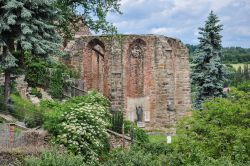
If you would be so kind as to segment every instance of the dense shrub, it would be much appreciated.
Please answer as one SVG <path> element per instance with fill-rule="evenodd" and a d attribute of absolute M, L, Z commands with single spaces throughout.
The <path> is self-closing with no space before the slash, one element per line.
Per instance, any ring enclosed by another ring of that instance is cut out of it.
<path fill-rule="evenodd" d="M 40 157 L 26 157 L 24 160 L 24 166 L 85 166 L 84 160 L 85 160 L 83 156 L 77 155 L 71 154 L 73 153 L 62 152 L 58 152 L 58 151 L 54 149 L 52 150 L 43 152 Z"/>
<path fill-rule="evenodd" d="M 237 85 L 237 88 L 239 91 L 250 92 L 250 80 L 242 82 Z"/>
<path fill-rule="evenodd" d="M 243 164 L 249 164 L 250 158 L 250 141 L 249 143 L 250 135 L 250 101 L 250 94 L 238 91 L 233 89 L 231 93 L 227 99 L 219 98 L 209 101 L 204 104 L 204 110 L 200 111 L 194 112 L 193 117 L 183 121 L 179 126 L 177 136 L 177 140 L 175 150 L 179 153 L 181 153 L 185 162 L 190 163 L 194 161 L 202 163 L 205 159 L 210 158 L 213 160 L 221 160 L 221 158 L 227 158 L 230 162 L 235 163 L 239 162 Z"/>
<path fill-rule="evenodd" d="M 23 99 L 19 96 L 14 94 L 10 96 L 13 102 L 13 107 L 10 113 L 11 114 L 18 119 L 25 122 L 26 126 L 30 128 L 36 127 L 37 126 L 41 126 L 43 123 L 44 119 L 43 115 L 43 111 L 37 106 L 33 104 L 29 101 L 25 99 Z"/>
<path fill-rule="evenodd" d="M 56 140 L 60 144 L 62 144 L 76 154 L 82 154 L 92 161 L 96 160 L 104 147 L 104 143 L 107 139 L 107 134 L 106 129 L 108 126 L 109 117 L 106 108 L 100 105 L 96 104 L 93 105 L 91 104 L 80 103 L 69 111 L 62 115 L 60 126 L 60 130 Z"/>
<path fill-rule="evenodd" d="M 149 142 L 149 140 L 148 136 L 144 130 L 138 127 L 137 126 L 134 122 L 129 121 L 125 120 L 124 123 L 124 130 L 125 134 L 129 135 L 133 140 L 135 142 L 139 144 L 145 143 Z"/>
<path fill-rule="evenodd" d="M 41 104 L 41 108 L 50 107 L 51 111 L 46 112 L 45 128 L 49 130 L 55 137 L 55 143 L 61 144 L 63 145 L 76 154 L 81 154 L 85 156 L 88 163 L 93 161 L 97 161 L 99 155 L 103 152 L 109 150 L 105 147 L 107 140 L 107 134 L 106 129 L 109 125 L 110 115 L 108 112 L 109 101 L 105 97 L 99 93 L 93 91 L 88 94 L 84 96 L 74 98 L 67 101 L 63 103 L 59 103 L 47 102 Z"/>
<path fill-rule="evenodd" d="M 35 57 L 30 54 L 31 53 L 26 53 L 25 58 L 25 74 L 26 80 L 31 87 L 42 87 L 48 90 L 49 93 L 55 98 L 60 99 L 64 98 L 63 93 L 65 86 L 68 86 L 71 82 L 73 77 L 74 78 L 78 78 L 78 74 L 74 71 L 70 69 L 66 66 L 58 62 L 51 60 L 39 57 Z"/>
<path fill-rule="evenodd" d="M 71 109 L 72 108 L 76 107 L 77 105 L 81 103 L 92 104 L 98 104 L 102 106 L 107 107 L 111 104 L 110 103 L 104 96 L 99 93 L 95 91 L 91 91 L 86 95 L 82 96 L 78 96 L 70 99 L 64 102 L 52 101 L 46 101 L 46 100 L 41 102 L 40 105 L 43 110 L 46 110 L 45 117 L 44 127 L 51 133 L 54 135 L 57 135 L 59 130 L 59 122 L 61 122 L 61 114 L 62 116 L 65 112 L 69 112 Z"/>
<path fill-rule="evenodd" d="M 46 87 L 46 86 L 48 83 L 49 78 L 49 74 L 48 69 L 47 70 L 48 65 L 46 61 L 46 59 L 39 58 L 35 57 L 33 57 L 29 54 L 27 52 L 25 58 L 26 62 L 25 77 L 26 80 L 29 84 L 29 86 L 34 87 Z"/>
<path fill-rule="evenodd" d="M 120 151 L 111 152 L 113 153 L 109 156 L 109 160 L 106 162 L 102 164 L 105 166 L 142 166 L 156 166 L 156 160 L 155 160 L 153 155 L 149 153 L 145 153 L 141 151 L 136 151 L 130 150 L 126 151 L 118 150 Z"/>
<path fill-rule="evenodd" d="M 192 117 L 188 117 L 179 122 L 177 129 L 177 135 L 173 138 L 174 142 L 172 144 L 160 143 L 151 143 L 137 144 L 128 150 L 123 150 L 113 151 L 104 163 L 101 164 L 106 165 L 128 166 L 145 165 L 150 165 L 159 166 L 163 165 L 170 166 L 177 166 L 181 165 L 194 166 L 206 165 L 211 166 L 226 166 L 230 165 L 241 166 L 248 166 L 250 163 L 250 117 L 250 93 L 233 90 L 227 98 L 217 98 L 209 101 L 204 104 L 204 110 L 198 111 L 194 111 Z"/>
<path fill-rule="evenodd" d="M 122 132 L 123 122 L 124 124 L 123 112 L 121 111 L 114 111 L 110 114 L 112 114 L 111 121 L 111 130 L 121 134 Z"/>

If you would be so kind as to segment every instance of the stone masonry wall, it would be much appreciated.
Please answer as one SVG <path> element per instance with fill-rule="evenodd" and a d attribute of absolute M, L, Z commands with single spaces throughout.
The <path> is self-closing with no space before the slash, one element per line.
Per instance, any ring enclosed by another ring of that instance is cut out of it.
<path fill-rule="evenodd" d="M 98 90 L 111 100 L 113 110 L 120 110 L 124 111 L 124 116 L 131 121 L 135 121 L 138 119 L 136 109 L 141 106 L 143 113 L 142 124 L 147 128 L 157 128 L 171 126 L 190 109 L 191 105 L 188 54 L 187 48 L 179 40 L 163 36 L 147 35 L 122 35 L 120 36 L 83 36 L 69 43 L 65 50 L 69 52 L 69 56 L 61 60 L 70 67 L 76 69 L 81 75 L 85 85 L 85 90 L 89 90 L 94 89 Z"/>

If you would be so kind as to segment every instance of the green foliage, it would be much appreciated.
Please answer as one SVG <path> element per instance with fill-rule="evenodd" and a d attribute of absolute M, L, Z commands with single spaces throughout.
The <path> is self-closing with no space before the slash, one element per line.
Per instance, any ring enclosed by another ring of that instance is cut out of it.
<path fill-rule="evenodd" d="M 154 156 L 153 154 L 149 153 L 139 150 L 140 151 L 130 150 L 126 151 L 118 150 L 117 151 L 113 151 L 109 157 L 109 160 L 108 160 L 100 165 L 107 166 L 146 166 L 159 166 L 163 163 L 159 164 L 161 162 L 156 160 L 158 160 L 158 157 Z"/>
<path fill-rule="evenodd" d="M 62 144 L 66 147 L 73 152 L 77 154 L 82 154 L 90 161 L 94 161 L 98 160 L 98 157 L 104 149 L 104 143 L 107 139 L 107 134 L 106 129 L 109 125 L 108 120 L 109 122 L 109 117 L 106 108 L 97 104 L 92 105 L 92 104 L 81 103 L 74 107 L 68 112 L 62 115 L 61 120 L 59 125 L 61 130 L 59 130 L 59 134 L 56 139 L 57 143 Z"/>
<path fill-rule="evenodd" d="M 30 128 L 31 128 L 42 125 L 44 120 L 43 115 L 43 111 L 37 106 L 31 103 L 30 101 L 23 99 L 19 96 L 13 94 L 11 97 L 11 98 L 13 102 L 13 107 L 11 112 L 9 113 L 11 114 L 18 119 L 25 122 L 25 125 Z"/>
<path fill-rule="evenodd" d="M 146 143 L 150 141 L 149 140 L 148 136 L 144 130 L 138 127 L 137 126 L 134 122 L 128 121 L 124 121 L 124 126 L 125 134 L 129 135 L 135 142 L 135 143 L 140 144 Z"/>
<path fill-rule="evenodd" d="M 196 161 L 196 164 L 204 162 L 203 159 L 208 158 L 215 160 L 220 160 L 223 158 L 227 158 L 229 162 L 238 164 L 238 162 L 246 165 L 249 164 L 250 158 L 249 153 L 250 146 L 249 139 L 250 132 L 249 127 L 250 118 L 249 114 L 250 106 L 249 99 L 250 101 L 250 94 L 238 91 L 233 90 L 228 99 L 217 98 L 207 102 L 204 105 L 204 110 L 194 112 L 193 117 L 186 120 L 181 123 L 179 127 L 177 135 L 176 150 L 180 153 L 182 153 L 183 157 L 188 162 L 192 162 L 188 160 Z M 205 158 L 201 156 L 206 156 Z"/>
<path fill-rule="evenodd" d="M 40 93 L 36 88 L 32 88 L 31 91 L 31 95 L 34 95 L 39 98 L 43 98 L 42 97 L 41 91 Z"/>
<path fill-rule="evenodd" d="M 194 111 L 192 117 L 187 117 L 180 122 L 177 127 L 177 135 L 175 136 L 174 143 L 170 144 L 162 143 L 152 143 L 136 144 L 128 150 L 121 150 L 113 151 L 101 165 L 134 166 L 139 165 L 152 165 L 159 166 L 163 165 L 170 166 L 177 166 L 181 165 L 194 166 L 206 165 L 211 166 L 225 166 L 229 165 L 242 166 L 246 166 L 250 164 L 250 142 L 249 144 L 250 134 L 250 94 L 232 89 L 232 91 L 226 100 L 226 98 L 216 98 L 204 103 L 204 110 L 198 111 Z"/>
<path fill-rule="evenodd" d="M 241 91 L 248 92 L 250 92 L 250 80 L 243 82 L 237 85 L 237 89 Z"/>
<path fill-rule="evenodd" d="M 239 66 L 237 70 L 235 70 L 230 64 L 230 73 L 228 82 L 229 86 L 234 86 L 238 88 L 240 89 L 238 90 L 242 90 L 247 92 L 248 90 L 249 92 L 248 85 L 249 87 L 250 75 L 250 71 L 249 64 L 244 64 L 243 66 Z"/>
<path fill-rule="evenodd" d="M 111 12 L 115 12 L 120 13 L 119 9 L 120 5 L 120 1 L 118 0 L 106 0 L 108 1 L 94 0 L 89 1 L 81 0 L 56 0 L 55 5 L 57 7 L 61 10 L 60 14 L 62 15 L 64 19 L 60 22 L 59 28 L 62 33 L 64 38 L 67 39 L 71 38 L 74 32 L 78 30 L 78 22 L 82 19 L 84 19 L 85 24 L 91 29 L 97 32 L 101 31 L 105 33 L 109 32 L 113 33 L 117 30 L 116 29 L 112 24 L 107 22 L 106 18 L 108 13 Z M 81 9 L 80 13 L 79 9 Z"/>
<path fill-rule="evenodd" d="M 201 104 L 204 100 L 209 98 L 218 97 L 223 97 L 223 87 L 225 79 L 226 74 L 221 60 L 222 55 L 221 52 L 221 40 L 222 36 L 219 34 L 222 29 L 222 25 L 217 24 L 219 21 L 217 16 L 212 12 L 211 12 L 205 24 L 205 28 L 199 28 L 201 37 L 198 38 L 200 42 L 197 49 L 196 56 L 194 59 L 195 66 L 192 75 L 192 83 L 196 85 L 197 87 L 196 101 L 195 106 L 200 110 Z"/>
<path fill-rule="evenodd" d="M 223 55 L 224 55 L 223 59 L 222 59 L 224 63 L 230 64 L 230 63 L 234 64 L 239 63 L 250 63 L 250 50 L 249 48 L 233 47 L 229 47 L 227 48 L 223 48 Z"/>
<path fill-rule="evenodd" d="M 47 69 L 48 65 L 48 63 L 46 63 L 46 59 L 42 58 L 32 57 L 31 53 L 29 53 L 27 52 L 25 56 L 25 78 L 29 85 L 29 86 L 34 87 L 45 87 L 48 83 L 49 77 L 49 73 Z"/>
<path fill-rule="evenodd" d="M 30 54 L 31 53 L 26 53 L 25 64 L 26 65 L 25 69 L 26 75 L 25 73 L 26 79 L 26 80 L 31 87 L 42 87 L 48 90 L 49 93 L 51 94 L 53 98 L 60 99 L 64 98 L 63 94 L 64 90 L 65 87 L 70 84 L 73 78 L 77 78 L 78 77 L 77 73 L 70 69 L 64 65 L 57 62 L 51 61 L 47 59 L 35 57 Z"/>
<path fill-rule="evenodd" d="M 0 86 L 0 110 L 3 110 L 4 108 L 4 104 L 3 106 L 4 100 L 4 87 L 2 86 Z"/>
<path fill-rule="evenodd" d="M 14 43 L 17 43 L 17 51 L 22 52 L 27 51 L 31 51 L 37 55 L 46 55 L 49 53 L 55 53 L 60 46 L 60 41 L 59 37 L 56 32 L 54 23 L 59 21 L 60 19 L 57 8 L 53 7 L 52 1 L 42 0 L 36 1 L 18 0 L 2 0 L 0 3 L 1 12 L 0 10 L 0 21 L 1 25 L 0 32 L 0 47 L 3 47 L 3 59 L 1 59 L 1 67 L 7 69 L 11 67 L 16 66 L 17 59 L 13 56 L 14 47 Z"/>
<path fill-rule="evenodd" d="M 86 162 L 91 163 L 98 160 L 98 156 L 103 152 L 107 151 L 105 145 L 107 141 L 107 134 L 106 129 L 109 125 L 110 118 L 110 114 L 108 112 L 109 101 L 105 97 L 99 93 L 93 91 L 84 96 L 74 98 L 69 100 L 64 103 L 54 103 L 46 101 L 46 102 L 41 104 L 41 107 L 49 109 L 52 111 L 47 111 L 44 125 L 47 130 L 52 133 L 55 137 L 55 142 L 63 145 L 73 152 L 77 154 L 83 154 L 86 158 Z"/>
<path fill-rule="evenodd" d="M 127 120 L 124 120 L 123 116 L 123 112 L 119 111 L 115 111 L 112 113 L 111 124 L 111 130 L 119 133 L 122 134 L 122 127 L 124 124 L 124 134 L 130 136 L 133 140 L 136 143 L 140 144 L 144 143 L 149 142 L 149 140 L 148 136 L 144 130 L 138 127 L 137 126 L 135 123 Z"/>
<path fill-rule="evenodd" d="M 122 127 L 124 122 L 123 117 L 123 112 L 119 111 L 115 111 L 112 113 L 111 122 L 111 130 L 116 132 L 118 133 L 122 133 Z"/>
<path fill-rule="evenodd" d="M 84 163 L 85 159 L 84 157 L 79 155 L 75 155 L 71 153 L 63 152 L 58 152 L 58 150 L 56 149 L 51 149 L 53 150 L 43 152 L 40 157 L 33 157 L 35 156 L 30 157 L 26 157 L 24 160 L 24 166 L 83 166 L 88 165 Z"/>
<path fill-rule="evenodd" d="M 250 63 L 250 50 L 249 48 L 233 47 L 223 47 L 222 50 L 223 57 L 222 58 L 222 62 L 225 64 L 229 64 L 246 63 Z M 197 45 L 186 44 L 186 45 L 189 50 L 189 55 L 190 61 L 192 64 L 194 59 L 195 53 L 195 52 L 198 47 Z"/>
<path fill-rule="evenodd" d="M 4 104 L 7 109 L 7 103 L 10 98 L 10 86 L 11 82 L 10 78 L 11 74 L 16 73 L 16 67 L 22 67 L 23 60 L 25 51 L 29 51 L 37 56 L 46 57 L 50 54 L 57 54 L 61 53 L 60 49 L 60 38 L 56 30 L 56 25 L 61 19 L 58 13 L 58 9 L 53 6 L 53 1 L 43 0 L 36 0 L 32 1 L 28 0 L 1 0 L 0 3 L 0 50 L 2 50 L 0 53 L 0 69 L 4 70 L 5 76 L 5 87 Z M 19 55 L 17 59 L 14 54 L 16 51 Z"/>

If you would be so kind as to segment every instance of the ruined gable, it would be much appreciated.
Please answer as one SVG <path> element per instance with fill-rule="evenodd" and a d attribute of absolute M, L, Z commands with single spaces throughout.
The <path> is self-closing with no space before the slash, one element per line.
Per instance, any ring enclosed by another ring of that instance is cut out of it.
<path fill-rule="evenodd" d="M 141 125 L 150 128 L 166 127 L 175 124 L 177 119 L 185 114 L 186 111 L 190 109 L 191 105 L 190 84 L 189 75 L 188 52 L 184 44 L 179 40 L 163 36 L 147 35 L 120 35 L 116 36 L 84 36 L 80 37 L 70 44 L 65 50 L 69 52 L 70 56 L 62 61 L 69 66 L 80 72 L 81 77 L 84 81 L 85 90 L 95 89 L 103 93 L 111 101 L 113 110 L 119 110 L 123 111 L 126 118 L 132 121 L 138 121 L 138 116 L 142 116 L 142 120 Z"/>

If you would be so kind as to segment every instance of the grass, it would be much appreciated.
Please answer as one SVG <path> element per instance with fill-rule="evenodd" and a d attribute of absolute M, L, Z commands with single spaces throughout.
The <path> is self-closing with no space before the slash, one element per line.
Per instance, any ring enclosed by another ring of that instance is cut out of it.
<path fill-rule="evenodd" d="M 149 141 L 152 143 L 161 143 L 166 142 L 166 136 L 164 135 L 149 135 Z"/>
<path fill-rule="evenodd" d="M 241 65 L 242 70 L 243 69 L 244 63 L 239 63 L 237 64 L 229 64 L 233 66 L 233 68 L 237 70 Z"/>

